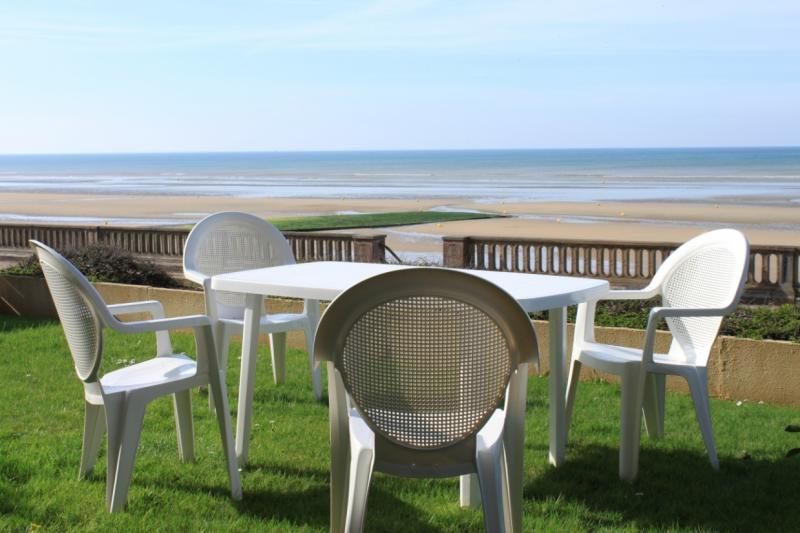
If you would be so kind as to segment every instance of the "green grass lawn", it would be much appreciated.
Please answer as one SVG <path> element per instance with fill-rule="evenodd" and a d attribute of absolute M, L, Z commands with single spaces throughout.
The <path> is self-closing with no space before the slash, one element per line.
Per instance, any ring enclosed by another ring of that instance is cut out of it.
<path fill-rule="evenodd" d="M 147 413 L 126 512 L 110 516 L 105 510 L 105 450 L 89 480 L 77 481 L 83 414 L 82 386 L 74 374 L 60 326 L 55 322 L 0 318 L 0 530 L 220 531 L 225 530 L 292 531 L 326 531 L 328 527 L 328 428 L 326 406 L 313 400 L 303 351 L 289 351 L 287 384 L 274 386 L 266 348 L 262 348 L 256 388 L 250 465 L 242 472 L 244 501 L 231 501 L 218 433 L 204 394 L 194 393 L 197 462 L 183 465 L 178 461 L 171 401 L 165 398 L 152 403 Z M 566 465 L 556 470 L 547 464 L 547 378 L 530 378 L 525 457 L 524 519 L 525 531 L 636 530 L 701 531 L 786 531 L 800 528 L 797 498 L 800 485 L 800 457 L 783 458 L 787 450 L 800 445 L 800 436 L 782 431 L 788 423 L 800 423 L 800 411 L 784 407 L 711 400 L 722 471 L 714 473 L 709 466 L 688 396 L 668 394 L 666 436 L 661 442 L 643 438 L 639 481 L 632 486 L 617 480 L 619 388 L 601 382 L 580 384 Z M 370 490 L 367 531 L 481 531 L 482 512 L 457 506 L 457 480 L 408 480 L 377 474 Z M 153 355 L 154 343 L 152 336 L 126 336 L 110 333 L 106 339 L 105 371 Z M 235 407 L 239 344 L 231 345 L 230 396 Z M 192 336 L 173 335 L 175 346 L 192 352 Z"/>
<path fill-rule="evenodd" d="M 404 212 L 394 212 L 297 217 L 278 219 L 270 219 L 270 222 L 283 231 L 305 231 L 383 227 L 444 222 L 476 219 L 495 218 L 499 216 L 487 213 L 463 212 L 415 211 L 408 211 Z"/>
<path fill-rule="evenodd" d="M 451 211 L 403 211 L 395 212 L 308 216 L 281 218 L 268 218 L 269 222 L 282 231 L 318 231 L 340 229 L 374 228 L 433 223 L 478 219 L 497 218 L 502 215 L 486 213 Z M 173 226 L 190 230 L 194 225 Z"/>

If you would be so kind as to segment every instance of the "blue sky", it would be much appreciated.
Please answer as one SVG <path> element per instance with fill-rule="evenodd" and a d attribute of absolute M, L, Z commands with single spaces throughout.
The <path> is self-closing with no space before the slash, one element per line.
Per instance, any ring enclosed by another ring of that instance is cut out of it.
<path fill-rule="evenodd" d="M 800 145 L 800 2 L 796 1 L 690 0 L 432 1 L 428 0 L 164 2 L 0 1 L 0 153 L 496 148 Z"/>

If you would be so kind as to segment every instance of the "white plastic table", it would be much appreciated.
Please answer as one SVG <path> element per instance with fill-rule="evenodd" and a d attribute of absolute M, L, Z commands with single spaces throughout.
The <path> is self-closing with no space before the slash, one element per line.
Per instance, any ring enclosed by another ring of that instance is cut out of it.
<path fill-rule="evenodd" d="M 246 294 L 236 437 L 236 454 L 241 465 L 247 462 L 251 424 L 253 393 L 260 319 L 265 295 L 316 300 L 331 300 L 353 285 L 371 276 L 390 271 L 409 267 L 398 265 L 344 262 L 310 262 L 244 271 L 214 276 L 211 281 L 211 289 Z M 549 325 L 550 388 L 549 401 L 549 460 L 555 467 L 563 463 L 565 452 L 565 404 L 566 310 L 568 306 L 599 299 L 609 291 L 608 281 L 582 278 L 473 270 L 461 270 L 496 284 L 514 297 L 527 312 L 548 311 Z M 516 401 L 525 401 L 528 376 L 518 376 L 518 382 L 509 384 L 509 395 L 517 395 Z M 462 504 L 475 498 L 475 487 L 465 489 L 462 483 Z M 308 305 L 309 317 L 315 325 L 319 320 L 319 305 Z M 517 484 L 521 485 L 521 465 L 518 472 L 510 468 L 509 476 L 519 477 Z M 329 383 L 333 372 L 328 367 Z"/>

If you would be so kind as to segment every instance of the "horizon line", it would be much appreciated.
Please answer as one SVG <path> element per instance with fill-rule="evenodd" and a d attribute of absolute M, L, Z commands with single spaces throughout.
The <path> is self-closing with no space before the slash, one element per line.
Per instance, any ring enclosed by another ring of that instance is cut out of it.
<path fill-rule="evenodd" d="M 0 157 L 31 156 L 51 157 L 56 156 L 103 156 L 126 155 L 186 155 L 213 154 L 217 155 L 228 154 L 271 154 L 344 153 L 392 153 L 415 152 L 499 152 L 544 151 L 594 151 L 655 150 L 698 150 L 721 149 L 779 149 L 800 148 L 800 145 L 715 145 L 693 146 L 635 146 L 613 147 L 545 147 L 487 148 L 395 148 L 373 149 L 308 149 L 286 150 L 231 150 L 143 151 L 74 152 L 30 152 L 0 153 Z"/>

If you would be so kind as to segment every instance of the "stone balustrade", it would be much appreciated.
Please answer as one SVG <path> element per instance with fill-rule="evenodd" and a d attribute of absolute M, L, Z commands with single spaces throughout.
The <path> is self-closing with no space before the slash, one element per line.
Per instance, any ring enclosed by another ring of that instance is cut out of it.
<path fill-rule="evenodd" d="M 514 238 L 443 237 L 443 262 L 446 267 L 603 278 L 609 280 L 613 286 L 628 288 L 643 287 L 663 261 L 680 243 L 632 243 L 561 239 L 557 240 Z M 182 254 L 188 230 L 164 228 L 23 224 L 0 224 L 0 261 L 11 262 L 32 254 L 28 241 L 33 238 L 61 250 L 99 242 L 115 246 L 158 263 L 173 272 L 180 272 Z M 754 303 L 800 302 L 800 248 L 773 246 L 752 246 L 745 300 Z M 385 262 L 385 235 L 363 235 L 343 233 L 286 231 L 285 235 L 290 244 L 298 262 L 329 260 L 364 262 Z"/>
<path fill-rule="evenodd" d="M 172 271 L 180 271 L 183 250 L 189 230 L 164 228 L 62 225 L 19 224 L 0 224 L 0 259 L 8 263 L 33 254 L 29 244 L 30 239 L 38 240 L 58 250 L 83 247 L 95 243 L 108 244 L 153 261 Z M 283 232 L 292 248 L 298 262 L 328 260 L 364 262 L 383 262 L 385 253 L 384 243 L 386 235 L 361 235 L 345 233 L 303 232 Z"/>
<path fill-rule="evenodd" d="M 443 242 L 443 256 L 444 266 L 455 268 L 471 268 L 487 270 L 588 277 L 608 279 L 613 286 L 624 288 L 643 288 L 667 256 L 678 247 L 681 243 L 629 243 L 605 241 L 461 237 L 444 237 Z M 799 248 L 772 246 L 752 246 L 744 300 L 753 303 L 778 303 L 789 302 L 800 303 L 800 280 Z"/>

